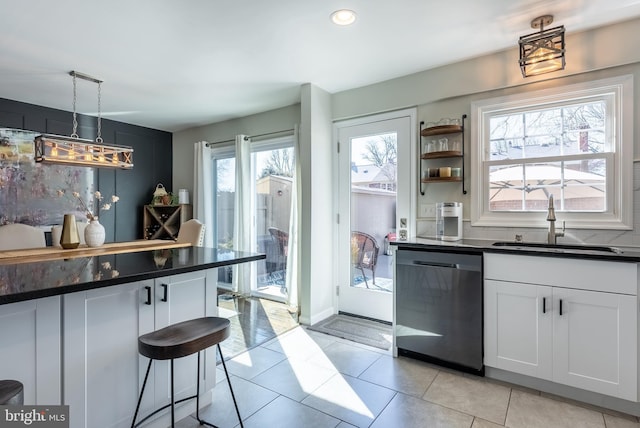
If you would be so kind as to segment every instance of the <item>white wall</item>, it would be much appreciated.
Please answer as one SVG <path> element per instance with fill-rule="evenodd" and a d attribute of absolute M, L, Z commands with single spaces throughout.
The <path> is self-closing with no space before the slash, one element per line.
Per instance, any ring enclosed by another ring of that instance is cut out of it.
<path fill-rule="evenodd" d="M 173 191 L 183 188 L 189 189 L 191 195 L 193 188 L 193 143 L 200 141 L 215 142 L 234 139 L 235 135 L 244 134 L 249 136 L 290 129 L 300 123 L 300 105 L 296 104 L 287 107 L 262 113 L 185 130 L 173 134 Z"/>
<path fill-rule="evenodd" d="M 300 321 L 305 324 L 313 324 L 333 314 L 333 296 L 334 292 L 332 258 L 333 250 L 335 246 L 332 234 L 333 227 L 332 186 L 332 129 L 331 98 L 330 94 L 311 84 L 306 84 L 302 86 L 300 147 L 302 192 L 302 212 L 300 225 L 301 233 L 301 289 L 300 293 L 301 307 Z"/>
<path fill-rule="evenodd" d="M 342 119 L 409 107 L 419 106 L 441 100 L 504 88 L 519 88 L 524 91 L 527 85 L 536 82 L 627 64 L 640 62 L 640 52 L 635 41 L 640 33 L 640 18 L 585 32 L 570 34 L 566 37 L 567 62 L 565 70 L 535 77 L 523 78 L 518 65 L 518 55 L 517 40 L 514 40 L 514 48 L 425 71 L 364 87 L 333 94 L 332 99 L 333 119 Z"/>

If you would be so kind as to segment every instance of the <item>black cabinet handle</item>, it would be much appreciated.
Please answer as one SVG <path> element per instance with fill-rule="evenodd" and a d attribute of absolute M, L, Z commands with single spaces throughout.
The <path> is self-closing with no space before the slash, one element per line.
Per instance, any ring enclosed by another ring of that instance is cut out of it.
<path fill-rule="evenodd" d="M 547 298 L 543 297 L 542 302 L 542 313 L 545 314 L 546 312 L 546 299 Z"/>
<path fill-rule="evenodd" d="M 145 287 L 147 294 L 147 298 L 145 304 L 147 305 L 151 305 L 151 287 L 149 286 L 145 286 Z"/>
<path fill-rule="evenodd" d="M 563 309 L 562 311 L 563 303 L 561 298 L 559 301 L 559 315 L 562 316 L 563 314 Z"/>
<path fill-rule="evenodd" d="M 163 297 L 161 300 L 161 301 L 166 302 L 168 301 L 168 285 L 166 284 L 162 284 L 163 290 Z"/>

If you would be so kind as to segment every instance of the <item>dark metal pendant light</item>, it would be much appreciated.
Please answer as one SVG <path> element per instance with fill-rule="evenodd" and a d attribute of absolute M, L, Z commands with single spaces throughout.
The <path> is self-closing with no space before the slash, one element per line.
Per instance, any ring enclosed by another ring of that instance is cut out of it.
<path fill-rule="evenodd" d="M 520 37 L 519 41 L 520 55 L 519 62 L 523 77 L 527 77 L 565 69 L 565 31 L 564 26 L 560 26 L 544 30 L 544 26 L 553 23 L 553 15 L 546 15 L 535 18 L 531 23 L 531 27 L 541 30 L 538 32 Z"/>

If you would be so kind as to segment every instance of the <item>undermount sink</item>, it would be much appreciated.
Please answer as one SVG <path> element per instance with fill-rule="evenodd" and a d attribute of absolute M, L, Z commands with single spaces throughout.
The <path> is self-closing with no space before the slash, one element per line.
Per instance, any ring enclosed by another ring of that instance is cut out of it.
<path fill-rule="evenodd" d="M 521 248 L 522 249 L 535 248 L 562 251 L 594 251 L 618 254 L 622 252 L 620 249 L 614 247 L 594 245 L 570 244 L 551 244 L 535 242 L 525 242 L 503 241 L 493 242 L 492 246 L 503 247 Z"/>

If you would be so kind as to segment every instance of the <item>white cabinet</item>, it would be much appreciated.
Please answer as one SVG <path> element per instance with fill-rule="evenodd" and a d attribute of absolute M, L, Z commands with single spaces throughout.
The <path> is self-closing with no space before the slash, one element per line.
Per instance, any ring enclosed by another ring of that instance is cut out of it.
<path fill-rule="evenodd" d="M 572 259 L 561 259 L 485 253 L 485 365 L 633 401 L 637 401 L 637 346 L 638 342 L 637 295 L 637 268 L 635 264 Z"/>
<path fill-rule="evenodd" d="M 140 361 L 137 346 L 137 341 L 141 323 L 153 323 L 153 318 L 142 320 L 140 316 L 144 293 L 144 286 L 153 286 L 153 280 L 131 283 L 64 295 L 64 370 L 65 404 L 70 405 L 70 426 L 78 428 L 96 426 L 105 427 L 121 427 L 130 426 L 138 396 L 139 377 L 144 376 L 144 363 Z"/>
<path fill-rule="evenodd" d="M 24 403 L 30 405 L 56 405 L 61 404 L 61 356 L 60 349 L 61 343 L 60 320 L 60 297 L 57 296 L 3 305 L 0 306 L 0 341 L 2 348 L 0 355 L 0 379 L 14 379 L 22 382 L 24 389 Z"/>
<path fill-rule="evenodd" d="M 71 427 L 125 427 L 130 426 L 149 359 L 138 354 L 138 336 L 174 323 L 207 315 L 216 315 L 216 294 L 215 269 L 211 269 L 157 279 L 142 281 L 64 295 L 64 370 L 65 404 L 71 405 Z M 154 363 L 141 408 L 142 417 L 169 400 L 168 362 L 160 361 Z M 195 393 L 196 373 L 195 357 L 176 360 L 176 392 L 182 395 Z M 202 362 L 202 391 L 211 389 L 215 382 L 215 355 L 210 354 Z"/>
<path fill-rule="evenodd" d="M 554 355 L 553 366 L 554 380 L 560 383 L 634 401 L 637 399 L 637 296 L 558 288 L 553 288 L 554 301 L 562 304 L 562 314 L 559 307 L 554 313 L 554 339 L 553 343 Z"/>
<path fill-rule="evenodd" d="M 552 332 L 551 287 L 490 280 L 484 280 L 485 311 L 485 365 L 544 379 L 552 380 Z"/>

